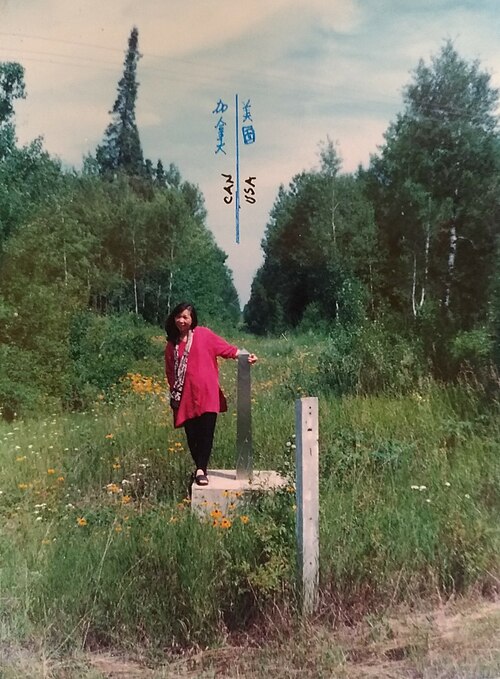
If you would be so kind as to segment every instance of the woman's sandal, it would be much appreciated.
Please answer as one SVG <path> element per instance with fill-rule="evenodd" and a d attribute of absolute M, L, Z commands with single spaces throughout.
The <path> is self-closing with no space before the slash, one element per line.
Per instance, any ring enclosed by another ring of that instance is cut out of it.
<path fill-rule="evenodd" d="M 204 474 L 199 474 L 195 476 L 195 481 L 198 486 L 207 486 L 208 484 L 208 479 L 207 475 L 203 473 Z"/>

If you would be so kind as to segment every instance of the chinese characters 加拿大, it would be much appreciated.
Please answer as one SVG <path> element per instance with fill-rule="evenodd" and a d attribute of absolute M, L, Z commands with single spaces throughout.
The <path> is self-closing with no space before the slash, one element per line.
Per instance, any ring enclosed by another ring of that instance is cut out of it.
<path fill-rule="evenodd" d="M 216 114 L 220 115 L 220 116 L 215 126 L 214 126 L 217 131 L 217 142 L 215 154 L 221 152 L 227 155 L 224 149 L 225 145 L 224 136 L 225 136 L 224 131 L 226 124 L 223 118 L 223 114 L 227 111 L 228 105 L 223 102 L 222 99 L 219 99 L 214 110 L 211 113 Z"/>
<path fill-rule="evenodd" d="M 231 205 L 234 198 L 235 208 L 236 240 L 239 244 L 239 225 L 241 204 L 240 199 L 240 138 L 244 145 L 248 146 L 256 142 L 256 133 L 251 108 L 251 100 L 247 99 L 239 109 L 238 95 L 235 95 L 235 106 L 234 110 L 235 122 L 234 130 L 235 148 L 235 172 L 221 172 L 221 176 L 224 180 L 223 191 L 223 200 L 225 204 Z M 222 153 L 227 158 L 226 148 L 230 149 L 230 143 L 228 146 L 226 133 L 230 128 L 227 121 L 228 117 L 229 105 L 219 98 L 211 113 L 219 118 L 214 126 L 217 132 L 215 150 L 215 155 Z M 246 203 L 251 205 L 256 203 L 256 175 L 249 175 L 244 181 L 243 196 Z"/>

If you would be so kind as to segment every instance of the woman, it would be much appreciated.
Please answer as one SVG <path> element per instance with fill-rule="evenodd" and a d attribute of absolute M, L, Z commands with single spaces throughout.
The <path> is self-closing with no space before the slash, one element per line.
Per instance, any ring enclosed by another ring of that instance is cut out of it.
<path fill-rule="evenodd" d="M 194 478 L 197 485 L 208 485 L 207 468 L 212 449 L 217 413 L 227 411 L 227 403 L 219 385 L 217 357 L 236 359 L 240 352 L 236 346 L 231 345 L 207 328 L 198 326 L 197 315 L 193 305 L 183 302 L 176 306 L 166 319 L 167 344 L 165 350 L 166 373 L 171 393 L 170 405 L 173 411 L 175 428 L 184 426 L 189 448 L 196 467 Z M 257 357 L 250 353 L 248 360 L 250 364 L 256 363 Z"/>

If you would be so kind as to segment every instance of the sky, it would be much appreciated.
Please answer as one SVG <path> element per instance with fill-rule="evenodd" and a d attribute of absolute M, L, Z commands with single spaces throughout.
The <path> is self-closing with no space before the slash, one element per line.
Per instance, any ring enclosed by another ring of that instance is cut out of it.
<path fill-rule="evenodd" d="M 345 173 L 366 165 L 383 141 L 383 134 L 403 107 L 403 91 L 420 59 L 428 62 L 450 38 L 462 58 L 479 60 L 483 69 L 490 73 L 492 85 L 500 88 L 500 6 L 497 0 L 216 0 L 0 0 L 0 61 L 16 61 L 24 65 L 27 98 L 16 103 L 16 126 L 19 143 L 24 144 L 41 135 L 46 151 L 60 159 L 64 166 L 80 169 L 84 156 L 94 152 L 108 126 L 132 26 L 139 30 L 138 96 L 135 113 L 145 157 L 178 167 L 184 179 L 198 185 L 205 198 L 207 225 L 226 254 L 242 306 L 249 298 L 252 278 L 263 260 L 261 242 L 280 183 L 286 187 L 297 172 L 318 168 L 320 145 L 329 139 L 336 143 Z M 236 94 L 238 98 L 239 176 L 240 181 L 239 240 L 236 244 L 235 196 L 236 176 Z M 224 203 L 226 181 L 222 174 L 232 175 L 233 203 Z M 253 177 L 255 203 L 246 202 L 244 190 L 248 177 Z M 251 127 L 249 139 L 244 143 L 242 127 Z M 219 141 L 217 125 L 222 117 L 224 133 Z"/>

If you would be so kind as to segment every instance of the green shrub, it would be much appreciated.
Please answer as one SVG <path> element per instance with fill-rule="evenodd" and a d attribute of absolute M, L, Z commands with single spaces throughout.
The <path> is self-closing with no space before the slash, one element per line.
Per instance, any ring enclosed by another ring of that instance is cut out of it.
<path fill-rule="evenodd" d="M 320 305 L 318 302 L 312 302 L 305 309 L 300 322 L 297 328 L 297 333 L 299 334 L 311 332 L 327 335 L 329 324 L 329 320 L 325 318 Z"/>
<path fill-rule="evenodd" d="M 479 377 L 489 370 L 493 359 L 493 339 L 491 333 L 485 328 L 478 328 L 471 330 L 458 333 L 451 342 L 450 353 L 452 358 L 456 363 L 458 369 L 463 369 L 472 370 L 477 377 Z"/>
<path fill-rule="evenodd" d="M 161 346 L 151 341 L 152 336 L 160 331 L 149 325 L 140 317 L 131 313 L 103 316 L 88 312 L 77 314 L 73 319 L 70 331 L 71 375 L 72 392 L 70 398 L 72 404 L 76 405 L 87 402 L 89 394 L 95 396 L 98 391 L 106 391 L 124 375 L 137 369 L 138 364 L 153 358 L 156 366 L 161 355 Z"/>
<path fill-rule="evenodd" d="M 0 416 L 9 421 L 18 416 L 35 413 L 44 401 L 41 389 L 37 387 L 36 373 L 37 365 L 36 356 L 31 352 L 12 345 L 0 344 Z"/>
<path fill-rule="evenodd" d="M 381 326 L 374 323 L 360 327 L 337 325 L 329 336 L 326 346 L 318 358 L 317 370 L 307 386 L 308 391 L 330 391 L 338 395 L 353 393 L 363 394 L 380 393 L 386 391 L 404 393 L 411 389 L 423 374 L 423 359 L 415 340 L 411 343 L 402 337 L 390 333 Z"/>

